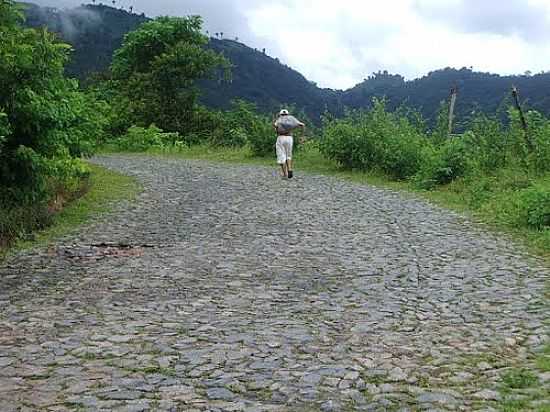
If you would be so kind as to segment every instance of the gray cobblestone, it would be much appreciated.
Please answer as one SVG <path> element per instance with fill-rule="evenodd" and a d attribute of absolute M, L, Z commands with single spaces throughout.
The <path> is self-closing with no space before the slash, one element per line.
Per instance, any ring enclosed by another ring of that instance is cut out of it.
<path fill-rule="evenodd" d="M 0 265 L 0 403 L 11 409 L 54 410 L 85 408 L 92 410 L 244 410 L 273 411 L 346 410 L 351 401 L 362 410 L 416 410 L 419 406 L 448 410 L 471 410 L 482 401 L 495 399 L 500 358 L 525 359 L 534 345 L 545 340 L 544 282 L 549 273 L 543 264 L 501 235 L 491 233 L 461 216 L 398 193 L 320 176 L 299 174 L 292 182 L 275 178 L 270 168 L 218 165 L 200 162 L 131 156 L 111 156 L 94 159 L 98 163 L 137 177 L 145 187 L 135 202 L 120 204 L 114 211 L 46 247 L 19 253 Z"/>

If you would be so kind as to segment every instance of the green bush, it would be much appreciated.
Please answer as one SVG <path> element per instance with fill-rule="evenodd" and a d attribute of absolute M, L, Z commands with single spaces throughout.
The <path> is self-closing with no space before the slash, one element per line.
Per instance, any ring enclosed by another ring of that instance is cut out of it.
<path fill-rule="evenodd" d="M 550 171 L 550 121 L 538 113 L 536 112 L 530 112 L 529 120 L 531 125 L 530 130 L 530 139 L 532 140 L 533 148 L 533 152 L 530 157 L 531 163 L 536 173 L 543 174 Z"/>
<path fill-rule="evenodd" d="M 323 138 L 320 147 L 323 154 L 341 164 L 344 168 L 366 170 L 378 169 L 395 179 L 404 179 L 412 176 L 418 172 L 421 164 L 423 148 L 429 143 L 418 128 L 405 116 L 400 113 L 391 113 L 386 111 L 385 102 L 374 99 L 373 109 L 367 112 L 352 112 L 342 119 L 332 119 L 325 124 Z"/>
<path fill-rule="evenodd" d="M 64 203 L 71 200 L 86 188 L 90 172 L 88 166 L 80 160 L 71 157 L 67 151 L 53 158 L 44 158 L 28 147 L 20 146 L 15 153 L 15 160 L 19 164 L 21 173 L 32 179 L 28 181 L 29 187 L 23 186 L 0 186 L 0 248 L 7 245 L 14 239 L 26 236 L 34 230 L 43 228 L 51 223 L 53 215 L 62 207 Z"/>
<path fill-rule="evenodd" d="M 421 162 L 418 173 L 414 176 L 414 180 L 417 186 L 426 189 L 431 189 L 439 185 L 447 184 L 457 179 L 466 175 L 472 167 L 469 156 L 467 144 L 462 137 L 449 138 L 438 146 L 428 145 L 424 146 L 421 155 Z"/>
<path fill-rule="evenodd" d="M 216 146 L 233 147 L 241 147 L 245 145 L 247 141 L 247 134 L 245 130 L 240 127 L 235 128 L 219 128 L 214 130 L 211 134 L 209 141 L 212 145 Z"/>
<path fill-rule="evenodd" d="M 375 152 L 374 147 L 371 140 L 366 138 L 360 134 L 359 125 L 361 113 L 354 115 L 350 115 L 343 119 L 332 119 L 324 125 L 323 136 L 320 142 L 319 147 L 322 153 L 328 158 L 334 160 L 346 169 L 367 169 L 374 164 L 372 157 Z"/>
<path fill-rule="evenodd" d="M 136 126 L 130 127 L 125 135 L 116 140 L 116 145 L 120 150 L 132 152 L 143 152 L 149 149 L 161 149 L 165 147 L 173 145 L 179 138 L 178 133 L 165 133 L 160 129 L 154 125 L 151 125 L 147 128 Z"/>
<path fill-rule="evenodd" d="M 502 124 L 499 120 L 490 118 L 482 114 L 475 117 L 472 121 L 468 132 L 463 135 L 463 139 L 465 144 L 465 150 L 469 158 L 476 163 L 476 168 L 485 172 L 491 172 L 503 167 L 508 163 L 513 156 L 512 149 L 514 145 L 510 133 L 504 130 Z"/>
<path fill-rule="evenodd" d="M 10 218 L 2 224 L 0 236 L 5 241 L 18 230 L 3 231 L 9 222 L 11 228 L 21 227 L 30 228 L 48 214 L 51 201 L 59 196 L 70 197 L 72 192 L 79 190 L 85 174 L 77 157 L 90 155 L 98 142 L 102 141 L 108 107 L 106 103 L 80 91 L 77 82 L 64 77 L 64 66 L 69 57 L 70 46 L 59 41 L 56 35 L 43 29 L 38 30 L 25 28 L 21 24 L 23 19 L 17 4 L 10 0 L 1 0 L 0 5 L 0 31 L 2 39 L 0 43 L 0 128 L 0 207 L 5 214 L 7 210 L 20 211 L 9 213 Z M 40 216 L 36 221 L 26 214 L 26 210 L 34 216 Z"/>
<path fill-rule="evenodd" d="M 253 154 L 257 156 L 275 155 L 275 145 L 277 137 L 270 120 L 267 118 L 260 118 L 252 124 L 247 133 L 247 142 Z M 299 145 L 299 142 L 296 142 L 296 149 Z"/>
<path fill-rule="evenodd" d="M 518 222 L 520 226 L 526 226 L 534 229 L 541 230 L 546 228 L 550 228 L 550 188 L 539 185 L 522 191 L 519 196 L 519 211 Z"/>
<path fill-rule="evenodd" d="M 243 101 L 237 100 L 232 102 L 232 106 L 229 110 L 222 112 L 218 112 L 212 111 L 209 116 L 213 120 L 209 125 L 211 128 L 208 132 L 204 131 L 201 138 L 196 138 L 196 143 L 203 143 L 205 134 L 207 134 L 207 142 L 215 146 L 232 147 L 240 147 L 249 146 L 254 155 L 263 156 L 274 152 L 276 136 L 269 118 L 259 113 L 255 105 Z M 194 137 L 198 135 L 190 135 Z"/>

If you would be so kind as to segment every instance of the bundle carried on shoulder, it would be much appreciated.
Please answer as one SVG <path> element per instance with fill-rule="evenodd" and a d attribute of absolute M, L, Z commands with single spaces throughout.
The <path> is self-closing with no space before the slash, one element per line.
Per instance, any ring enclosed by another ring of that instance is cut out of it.
<path fill-rule="evenodd" d="M 288 134 L 301 125 L 301 123 L 294 116 L 290 115 L 280 116 L 276 121 L 275 124 L 278 134 L 282 135 L 286 135 Z"/>

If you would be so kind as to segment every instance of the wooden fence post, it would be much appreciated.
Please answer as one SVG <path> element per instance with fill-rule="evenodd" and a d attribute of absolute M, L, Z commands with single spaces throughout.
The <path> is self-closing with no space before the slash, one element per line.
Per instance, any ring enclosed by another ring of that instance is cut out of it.
<path fill-rule="evenodd" d="M 528 133 L 528 126 L 521 106 L 519 98 L 519 93 L 517 87 L 513 85 L 512 90 L 512 95 L 513 95 L 516 108 L 519 112 L 521 124 L 524 132 L 524 138 L 529 152 L 533 152 L 533 146 Z"/>
<path fill-rule="evenodd" d="M 454 110 L 458 92 L 458 87 L 456 86 L 451 89 L 450 96 L 450 102 L 448 120 L 448 137 L 450 137 L 452 133 L 453 128 L 454 114 Z"/>

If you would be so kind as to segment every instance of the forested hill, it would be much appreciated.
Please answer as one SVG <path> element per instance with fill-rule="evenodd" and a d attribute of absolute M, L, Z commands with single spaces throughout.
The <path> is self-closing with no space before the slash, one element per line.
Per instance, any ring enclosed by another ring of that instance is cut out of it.
<path fill-rule="evenodd" d="M 103 71 L 110 65 L 114 50 L 118 49 L 122 43 L 125 34 L 135 29 L 148 19 L 145 15 L 132 13 L 103 5 L 84 5 L 70 10 L 60 10 L 55 8 L 43 7 L 28 3 L 24 3 L 25 7 L 26 24 L 31 27 L 40 27 L 44 26 L 57 33 L 74 48 L 72 58 L 67 67 L 68 74 L 83 79 L 92 73 Z"/>
<path fill-rule="evenodd" d="M 211 38 L 210 47 L 225 54 L 234 65 L 231 82 L 206 81 L 201 83 L 203 94 L 202 100 L 211 107 L 227 107 L 231 99 L 239 98 L 254 102 L 263 110 L 271 110 L 282 103 L 292 104 L 306 112 L 314 121 L 327 109 L 337 115 L 342 114 L 344 107 L 357 108 L 369 106 L 373 97 L 387 96 L 391 108 L 404 104 L 420 109 L 425 117 L 433 119 L 441 101 L 447 98 L 451 87 L 458 86 L 459 96 L 457 106 L 458 120 L 463 119 L 474 109 L 494 113 L 505 97 L 509 96 L 510 87 L 514 84 L 519 87 L 522 98 L 527 100 L 529 106 L 550 115 L 550 73 L 519 76 L 502 76 L 486 73 L 475 72 L 469 69 L 446 69 L 434 71 L 419 79 L 406 81 L 402 76 L 381 72 L 369 76 L 361 83 L 346 91 L 319 88 L 299 73 L 261 51 L 253 49 L 237 41 Z M 86 5 L 70 10 L 59 10 L 28 5 L 27 13 L 27 24 L 34 27 L 45 25 L 62 36 L 75 50 L 72 61 L 68 66 L 68 73 L 83 79 L 92 72 L 104 70 L 108 67 L 114 50 L 119 47 L 125 34 L 147 20 L 146 16 L 102 5 Z"/>
<path fill-rule="evenodd" d="M 294 105 L 298 108 L 304 109 L 307 114 L 313 118 L 319 118 L 326 108 L 333 112 L 338 110 L 342 92 L 329 89 L 320 89 L 298 72 L 283 64 L 276 58 L 270 57 L 262 51 L 256 50 L 236 41 L 230 40 L 222 40 L 211 38 L 210 47 L 228 57 L 232 64 L 232 78 L 230 82 L 205 81 L 202 85 L 204 102 L 211 106 L 218 107 L 227 107 L 231 100 L 237 98 L 255 102 L 261 110 L 271 110 L 282 103 Z"/>
<path fill-rule="evenodd" d="M 545 73 L 534 75 L 508 76 L 500 76 L 495 74 L 476 72 L 466 68 L 458 69 L 448 68 L 434 71 L 418 79 L 406 82 L 402 76 L 378 72 L 353 88 L 343 92 L 342 103 L 346 106 L 355 108 L 364 106 L 374 96 L 380 97 L 386 96 L 393 107 L 403 104 L 420 109 L 426 118 L 433 119 L 436 115 L 441 101 L 449 96 L 450 90 L 454 86 L 458 87 L 459 95 L 457 102 L 457 112 L 463 119 L 473 111 L 482 111 L 488 113 L 495 113 L 510 96 L 511 87 L 515 85 L 519 88 L 522 99 L 526 101 L 528 107 L 536 109 L 546 114 L 550 114 L 550 73 Z"/>

